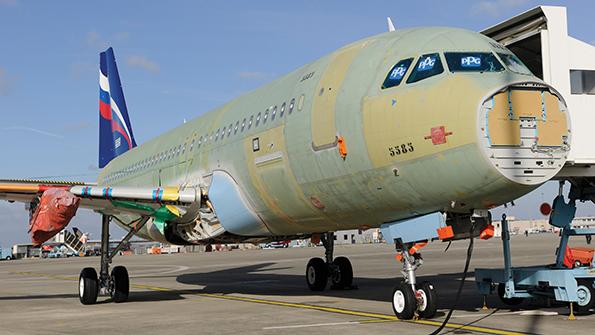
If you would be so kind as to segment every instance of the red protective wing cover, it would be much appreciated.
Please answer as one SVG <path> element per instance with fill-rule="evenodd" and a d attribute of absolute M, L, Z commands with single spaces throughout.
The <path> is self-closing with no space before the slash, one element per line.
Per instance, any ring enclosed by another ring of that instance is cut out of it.
<path fill-rule="evenodd" d="M 71 193 L 63 189 L 56 188 L 52 188 L 45 191 L 42 195 L 38 206 L 30 220 L 29 232 L 34 245 L 40 245 L 55 235 L 68 225 L 68 224 L 75 215 L 79 205 L 80 199 Z"/>

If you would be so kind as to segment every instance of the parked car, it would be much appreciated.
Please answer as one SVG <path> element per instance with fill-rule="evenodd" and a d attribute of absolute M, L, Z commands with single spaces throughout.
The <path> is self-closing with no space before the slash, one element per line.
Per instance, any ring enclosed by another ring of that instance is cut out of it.
<path fill-rule="evenodd" d="M 9 248 L 4 248 L 0 247 L 0 260 L 9 260 L 13 259 L 12 250 Z"/>
<path fill-rule="evenodd" d="M 595 254 L 595 250 L 591 248 L 579 247 L 572 247 L 574 248 L 567 247 L 564 260 L 564 265 L 569 268 L 574 268 L 584 266 L 591 266 Z"/>

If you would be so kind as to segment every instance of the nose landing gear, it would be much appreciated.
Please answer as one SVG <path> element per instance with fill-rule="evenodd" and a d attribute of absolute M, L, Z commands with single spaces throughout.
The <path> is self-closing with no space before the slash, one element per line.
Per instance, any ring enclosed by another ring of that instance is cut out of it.
<path fill-rule="evenodd" d="M 402 273 L 405 279 L 398 284 L 393 291 L 392 307 L 395 314 L 399 319 L 410 319 L 414 318 L 416 313 L 421 318 L 431 318 L 435 316 L 437 309 L 437 299 L 434 287 L 430 282 L 425 281 L 417 285 L 415 272 L 423 263 L 422 257 L 417 251 L 427 244 L 425 242 L 416 244 L 410 243 L 396 243 L 397 251 L 396 259 L 402 263 L 403 267 Z"/>
<path fill-rule="evenodd" d="M 321 240 L 325 248 L 325 260 L 318 257 L 310 259 L 306 268 L 306 279 L 308 287 L 313 291 L 323 291 L 326 287 L 330 278 L 331 284 L 331 289 L 352 289 L 356 288 L 353 284 L 353 271 L 351 263 L 348 258 L 341 256 L 333 259 L 334 247 L 334 232 L 323 233 Z"/>
<path fill-rule="evenodd" d="M 129 294 L 129 278 L 127 269 L 123 266 L 117 266 L 112 269 L 111 274 L 109 272 L 109 267 L 114 257 L 137 231 L 145 225 L 150 217 L 143 217 L 134 224 L 135 228 L 131 229 L 114 250 L 110 252 L 109 243 L 109 225 L 112 217 L 108 215 L 102 215 L 101 253 L 100 268 L 100 272 L 99 276 L 94 268 L 90 267 L 84 268 L 81 272 L 79 278 L 79 298 L 81 303 L 85 305 L 95 304 L 99 294 L 104 295 L 109 295 L 113 302 L 119 303 L 127 301 Z"/>

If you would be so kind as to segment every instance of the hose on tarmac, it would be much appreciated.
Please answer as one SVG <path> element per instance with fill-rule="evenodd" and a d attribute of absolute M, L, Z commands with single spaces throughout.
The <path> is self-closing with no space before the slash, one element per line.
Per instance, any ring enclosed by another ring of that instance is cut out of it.
<path fill-rule="evenodd" d="M 472 256 L 474 244 L 474 238 L 473 233 L 475 229 L 475 224 L 473 223 L 471 227 L 469 244 L 467 250 L 466 260 L 462 278 L 457 291 L 455 302 L 452 306 L 442 324 L 433 332 L 429 335 L 436 335 L 440 333 L 445 327 L 449 321 L 454 311 L 458 306 L 459 301 L 462 290 L 467 276 L 470 263 Z"/>

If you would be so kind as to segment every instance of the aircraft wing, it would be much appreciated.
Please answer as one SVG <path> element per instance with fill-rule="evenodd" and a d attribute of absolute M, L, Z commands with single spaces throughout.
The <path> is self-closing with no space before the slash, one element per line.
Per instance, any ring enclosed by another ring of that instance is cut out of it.
<path fill-rule="evenodd" d="M 29 204 L 35 201 L 47 190 L 56 188 L 65 190 L 80 198 L 80 207 L 91 209 L 106 214 L 130 213 L 132 214 L 149 215 L 164 205 L 188 205 L 200 199 L 200 191 L 194 188 L 166 187 L 98 186 L 94 183 L 33 180 L 0 180 L 0 200 L 5 200 L 11 202 L 21 202 Z M 174 207 L 169 206 L 169 210 Z"/>

